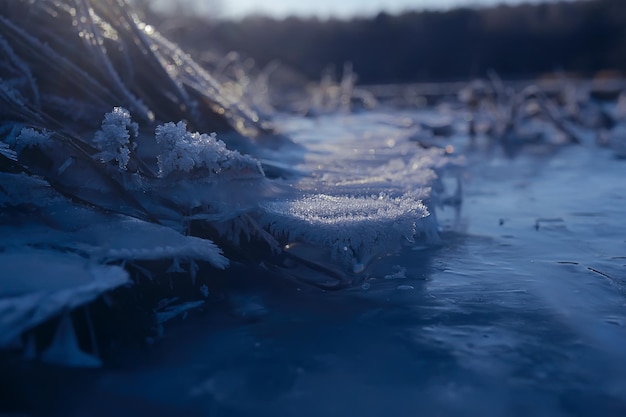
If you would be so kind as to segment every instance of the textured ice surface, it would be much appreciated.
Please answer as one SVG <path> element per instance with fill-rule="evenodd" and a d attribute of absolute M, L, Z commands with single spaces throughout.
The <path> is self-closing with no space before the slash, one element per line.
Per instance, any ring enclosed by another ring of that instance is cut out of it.
<path fill-rule="evenodd" d="M 359 123 L 363 115 L 341 115 L 320 117 L 317 124 L 308 126 L 304 119 L 282 119 L 284 130 L 305 149 L 303 159 L 295 162 L 294 166 L 303 172 L 310 173 L 294 180 L 291 186 L 302 194 L 295 197 L 261 203 L 261 222 L 282 242 L 305 242 L 329 249 L 332 257 L 360 272 L 375 257 L 393 253 L 406 244 L 418 239 L 430 242 L 438 241 L 438 227 L 434 207 L 443 191 L 441 176 L 453 171 L 463 163 L 460 159 L 451 157 L 442 149 L 422 149 L 409 140 L 411 134 L 401 128 L 397 117 L 382 113 L 363 124 Z"/>
<path fill-rule="evenodd" d="M 184 122 L 162 124 L 155 129 L 153 147 L 145 151 L 130 113 L 119 107 L 108 113 L 89 144 L 54 133 L 16 126 L 4 140 L 3 156 L 22 165 L 24 158 L 35 165 L 42 177 L 21 173 L 0 172 L 0 247 L 4 263 L 0 285 L 2 309 L 13 312 L 3 318 L 4 335 L 0 345 L 6 346 L 35 325 L 92 300 L 99 295 L 126 282 L 126 272 L 110 263 L 169 260 L 172 266 L 164 271 L 145 271 L 152 277 L 189 268 L 194 286 L 198 261 L 223 270 L 230 262 L 209 237 L 220 237 L 236 249 L 244 239 L 277 252 L 298 242 L 308 244 L 307 252 L 299 252 L 292 259 L 340 268 L 339 275 L 362 274 L 373 260 L 394 253 L 417 240 L 432 242 L 438 240 L 438 224 L 433 210 L 443 190 L 440 176 L 459 163 L 440 150 L 425 150 L 416 146 L 391 118 L 383 118 L 363 132 L 358 115 L 342 116 L 345 129 L 326 132 L 321 125 L 310 138 L 310 131 L 291 130 L 288 122 L 284 127 L 299 147 L 289 152 L 265 150 L 266 159 L 295 169 L 286 178 L 266 179 L 259 160 L 227 148 L 214 134 L 190 133 Z M 58 329 L 58 341 L 47 359 L 57 363 L 74 356 L 86 364 L 92 363 L 75 349 L 72 333 L 63 322 Z M 161 323 L 200 304 L 183 302 L 154 313 Z M 190 221 L 203 223 L 213 235 L 198 237 L 184 234 Z M 75 352 L 64 358 L 63 350 Z"/>
<path fill-rule="evenodd" d="M 52 249 L 78 251 L 92 259 L 103 261 L 120 260 L 148 260 L 177 258 L 186 261 L 195 260 L 208 262 L 217 268 L 224 269 L 228 264 L 228 260 L 221 254 L 221 250 L 210 240 L 184 235 L 172 228 L 121 215 L 107 214 L 76 205 L 53 190 L 45 181 L 22 174 L 0 173 L 0 179 L 4 181 L 0 194 L 0 206 L 4 211 L 4 215 L 0 217 L 0 247 L 5 248 L 32 247 L 48 247 Z M 30 207 L 28 215 L 22 212 L 24 207 Z"/>
<path fill-rule="evenodd" d="M 221 270 L 229 265 L 217 246 L 209 240 L 185 235 L 169 227 L 118 214 L 106 213 L 74 202 L 58 193 L 44 180 L 25 174 L 0 173 L 0 349 L 14 345 L 22 333 L 60 314 L 92 301 L 102 294 L 129 282 L 128 275 L 123 268 L 102 263 L 166 259 L 188 263 L 204 261 Z M 97 360 L 74 351 L 73 333 L 62 325 L 58 331 L 59 342 L 41 359 L 69 365 L 94 366 Z"/>
<path fill-rule="evenodd" d="M 423 233 L 432 234 L 437 227 L 423 220 L 431 214 L 422 202 L 407 195 L 393 198 L 383 194 L 363 197 L 337 196 L 320 194 L 306 196 L 298 200 L 274 202 L 263 205 L 266 212 L 262 221 L 274 235 L 286 237 L 288 242 L 301 241 L 331 248 L 332 256 L 350 263 L 367 263 L 373 255 L 395 251 L 404 242 L 413 242 L 415 236 Z"/>
<path fill-rule="evenodd" d="M 117 266 L 100 265 L 75 254 L 46 250 L 23 248 L 8 249 L 0 253 L 0 348 L 9 346 L 24 332 L 64 311 L 68 311 L 87 303 L 104 293 L 129 282 L 127 273 L 121 268 Z"/>
<path fill-rule="evenodd" d="M 221 250 L 210 240 L 184 235 L 168 227 L 150 223 L 135 219 L 115 216 L 106 222 L 90 225 L 74 232 L 72 238 L 76 243 L 76 247 L 100 259 L 145 260 L 170 259 L 175 258 L 188 261 L 195 260 L 208 262 L 217 268 L 222 269 L 228 266 L 228 260 L 221 254 Z"/>

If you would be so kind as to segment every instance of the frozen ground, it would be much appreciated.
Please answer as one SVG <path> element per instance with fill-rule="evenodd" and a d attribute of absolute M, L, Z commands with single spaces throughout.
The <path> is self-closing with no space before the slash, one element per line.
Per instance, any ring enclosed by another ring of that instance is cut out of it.
<path fill-rule="evenodd" d="M 512 416 L 626 416 L 626 222 L 625 163 L 610 151 L 583 144 L 554 150 L 543 147 L 525 148 L 514 158 L 505 157 L 501 148 L 470 150 L 467 137 L 461 132 L 447 139 L 434 139 L 468 158 L 463 175 L 463 202 L 460 212 L 448 206 L 437 214 L 443 227 L 439 246 L 407 245 L 397 254 L 374 259 L 351 288 L 332 293 L 258 269 L 253 277 L 248 270 L 231 265 L 231 276 L 212 287 L 204 311 L 175 320 L 158 343 L 146 350 L 124 351 L 102 370 L 63 370 L 34 363 L 9 366 L 13 403 L 25 405 L 35 415 L 271 416 L 422 415 L 459 416 L 507 415 Z M 388 163 L 376 183 L 372 167 L 414 143 L 405 141 L 418 121 L 433 114 L 416 111 L 378 111 L 349 116 L 325 116 L 314 120 L 292 117 L 277 121 L 287 134 L 310 147 L 309 160 L 292 168 L 313 167 L 315 182 L 353 190 L 359 182 L 343 175 L 339 184 L 334 167 L 351 166 L 350 172 L 369 172 L 369 183 L 383 191 L 405 189 L 412 181 L 406 166 L 395 171 Z M 341 137 L 342 153 L 327 156 Z M 313 184 L 298 184 L 304 190 Z"/>

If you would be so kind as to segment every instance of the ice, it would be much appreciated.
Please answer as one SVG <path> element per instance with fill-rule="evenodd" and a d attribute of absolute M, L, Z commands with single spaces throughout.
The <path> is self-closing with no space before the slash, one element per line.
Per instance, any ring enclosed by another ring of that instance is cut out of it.
<path fill-rule="evenodd" d="M 196 309 L 202 306 L 206 302 L 202 301 L 191 301 L 185 303 L 168 306 L 164 307 L 163 309 L 156 312 L 156 316 L 158 323 L 162 324 L 180 315 L 185 315 L 190 310 Z"/>
<path fill-rule="evenodd" d="M 411 285 L 399 285 L 395 288 L 402 291 L 413 290 L 415 289 L 415 287 Z"/>
<path fill-rule="evenodd" d="M 406 275 L 407 269 L 398 265 L 397 265 L 393 267 L 396 272 L 392 273 L 394 274 L 389 274 L 384 276 L 385 279 L 405 279 Z"/>
<path fill-rule="evenodd" d="M 131 121 L 131 117 L 129 111 L 120 107 L 115 107 L 112 112 L 105 114 L 104 119 L 102 122 L 101 130 L 97 131 L 93 139 L 93 143 L 101 152 L 94 156 L 105 162 L 117 161 L 120 170 L 125 170 L 130 159 L 131 152 L 136 146 L 135 140 L 138 136 L 138 124 Z"/>
<path fill-rule="evenodd" d="M 292 127 L 287 119 L 286 131 L 292 134 L 296 142 L 304 148 L 305 158 L 294 167 L 303 173 L 292 182 L 293 196 L 260 202 L 260 223 L 272 233 L 278 241 L 289 246 L 287 251 L 297 250 L 293 243 L 304 243 L 328 250 L 331 258 L 340 263 L 349 274 L 360 274 L 368 270 L 369 263 L 377 257 L 395 253 L 405 245 L 419 239 L 431 244 L 439 241 L 438 228 L 435 207 L 443 201 L 444 188 L 441 178 L 445 175 L 456 176 L 463 163 L 462 158 L 451 156 L 443 149 L 421 149 L 409 140 L 411 135 L 392 126 L 396 123 L 396 118 L 381 116 L 379 122 L 368 119 L 366 131 L 361 123 L 361 115 L 344 115 L 337 116 L 323 115 L 319 124 L 302 130 L 301 121 Z M 331 129 L 341 124 L 345 128 L 340 132 Z"/>
<path fill-rule="evenodd" d="M 364 197 L 342 196 L 333 196 L 320 194 L 306 196 L 300 199 L 263 204 L 265 212 L 262 222 L 274 235 L 286 237 L 287 242 L 302 241 L 328 247 L 331 251 L 332 257 L 342 260 L 352 267 L 360 263 L 366 264 L 376 255 L 392 252 L 400 248 L 403 242 L 412 242 L 416 236 L 423 234 L 430 236 L 436 233 L 427 219 L 430 213 L 422 201 L 412 198 L 409 194 L 394 198 L 384 194 Z"/>
<path fill-rule="evenodd" d="M 101 265 L 74 254 L 38 249 L 21 248 L 6 250 L 0 253 L 0 348 L 7 347 L 23 333 L 59 314 L 90 302 L 104 293 L 129 283 L 128 274 L 120 266 Z"/>
<path fill-rule="evenodd" d="M 23 128 L 20 133 L 17 137 L 15 146 L 18 151 L 29 147 L 44 146 L 49 143 L 52 132 L 45 130 L 40 131 L 30 128 Z"/>
<path fill-rule="evenodd" d="M 169 227 L 122 215 L 102 213 L 78 206 L 59 194 L 45 181 L 23 174 L 0 173 L 0 179 L 3 185 L 0 189 L 0 207 L 5 210 L 4 219 L 0 215 L 0 248 L 23 248 L 35 246 L 47 246 L 63 250 L 78 251 L 92 259 L 101 261 L 122 260 L 148 260 L 176 258 L 188 262 L 194 260 L 207 262 L 217 268 L 222 269 L 228 266 L 228 260 L 222 255 L 221 251 L 211 240 L 185 235 Z M 31 211 L 30 216 L 24 216 L 18 208 L 29 206 Z"/>
<path fill-rule="evenodd" d="M 356 275 L 365 274 L 372 259 L 391 254 L 417 239 L 438 241 L 438 225 L 434 209 L 444 193 L 440 177 L 455 163 L 443 149 L 419 149 L 388 115 L 367 126 L 358 115 L 350 115 L 348 103 L 329 96 L 335 104 L 345 103 L 340 130 L 329 112 L 301 135 L 286 128 L 281 136 L 270 122 L 259 118 L 240 84 L 219 81 L 168 40 L 138 20 L 122 1 L 15 2 L 15 7 L 0 8 L 0 52 L 6 61 L 0 67 L 0 112 L 5 116 L 0 127 L 0 289 L 0 348 L 9 346 L 38 324 L 57 318 L 126 283 L 139 271 L 159 285 L 184 271 L 190 274 L 193 294 L 207 297 L 210 271 L 225 269 L 233 261 L 269 255 L 259 263 L 281 269 L 283 256 L 305 265 L 331 265 L 321 270 Z M 95 364 L 79 350 L 70 317 L 62 318 L 53 344 L 43 358 L 53 362 Z M 154 314 L 161 322 L 197 301 L 180 299 L 182 304 Z M 355 95 L 354 76 L 347 66 L 341 96 Z M 294 243 L 304 243 L 301 256 L 292 251 Z M 266 177 L 261 161 L 274 172 Z M 145 289 L 136 284 L 132 290 L 140 293 Z M 173 284 L 163 291 L 175 291 Z"/>
<path fill-rule="evenodd" d="M 168 227 L 142 221 L 137 219 L 120 216 L 116 216 L 106 222 L 90 225 L 74 232 L 72 239 L 76 242 L 75 247 L 82 250 L 99 259 L 108 260 L 114 259 L 121 260 L 152 260 L 174 258 L 188 261 L 195 260 L 207 262 L 219 269 L 225 269 L 228 265 L 228 260 L 222 255 L 221 251 L 212 241 L 191 236 L 185 236 Z"/>
<path fill-rule="evenodd" d="M 76 335 L 70 315 L 65 312 L 62 317 L 50 346 L 42 353 L 41 357 L 42 361 L 52 364 L 74 367 L 89 368 L 96 368 L 102 365 L 101 360 L 95 356 L 84 352 L 79 347 Z"/>
<path fill-rule="evenodd" d="M 0 155 L 12 161 L 17 161 L 17 153 L 8 146 L 9 145 L 3 142 L 0 142 Z"/>
<path fill-rule="evenodd" d="M 259 162 L 251 157 L 226 148 L 224 142 L 218 140 L 215 133 L 210 134 L 188 133 L 186 124 L 182 121 L 177 123 L 167 123 L 156 128 L 155 136 L 159 149 L 158 162 L 159 176 L 166 177 L 175 172 L 189 173 L 193 170 L 201 170 L 205 175 L 231 176 L 242 177 L 240 176 L 263 177 L 264 173 Z"/>

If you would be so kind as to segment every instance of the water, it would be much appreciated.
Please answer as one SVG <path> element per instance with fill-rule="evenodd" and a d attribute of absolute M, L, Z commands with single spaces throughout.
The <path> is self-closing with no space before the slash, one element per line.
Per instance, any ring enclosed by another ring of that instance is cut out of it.
<path fill-rule="evenodd" d="M 198 416 L 381 416 L 474 416 L 493 415 L 522 416 L 626 416 L 626 213 L 625 161 L 614 158 L 610 151 L 583 145 L 559 149 L 525 148 L 513 159 L 504 156 L 501 149 L 471 151 L 463 134 L 442 140 L 467 157 L 467 168 L 463 171 L 464 199 L 460 213 L 449 207 L 438 214 L 444 229 L 440 247 L 414 246 L 374 262 L 353 288 L 334 292 L 282 279 L 260 268 L 252 271 L 234 266 L 232 276 L 211 293 L 207 311 L 190 315 L 167 327 L 163 338 L 146 351 L 126 352 L 102 370 L 80 371 L 28 365 L 16 376 L 16 390 L 36 415 L 91 416 L 177 415 Z M 278 120 L 285 132 L 298 141 L 319 143 L 310 157 L 321 163 L 332 139 L 380 141 L 369 160 L 344 156 L 357 169 L 402 150 L 388 145 L 410 133 L 411 120 L 432 115 L 412 111 L 388 113 L 382 111 L 346 117 L 332 116 L 313 121 L 297 118 Z M 320 173 L 333 171 L 327 166 L 320 166 Z"/>

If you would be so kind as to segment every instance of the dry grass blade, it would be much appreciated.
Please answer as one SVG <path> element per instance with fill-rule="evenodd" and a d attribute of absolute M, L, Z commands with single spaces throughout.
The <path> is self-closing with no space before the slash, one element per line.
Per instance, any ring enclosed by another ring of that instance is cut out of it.
<path fill-rule="evenodd" d="M 37 110 L 65 123 L 66 127 L 78 132 L 92 131 L 104 113 L 117 106 L 128 108 L 135 118 L 148 123 L 143 125 L 153 128 L 156 123 L 185 120 L 191 130 L 234 134 L 238 144 L 242 136 L 254 137 L 267 132 L 256 113 L 237 95 L 232 93 L 176 46 L 139 20 L 125 0 L 43 0 L 35 2 L 28 0 L 13 0 L 0 6 L 0 52 L 24 80 L 28 82 L 29 88 L 19 90 Z M 6 72 L 0 66 L 0 77 L 5 78 Z"/>

